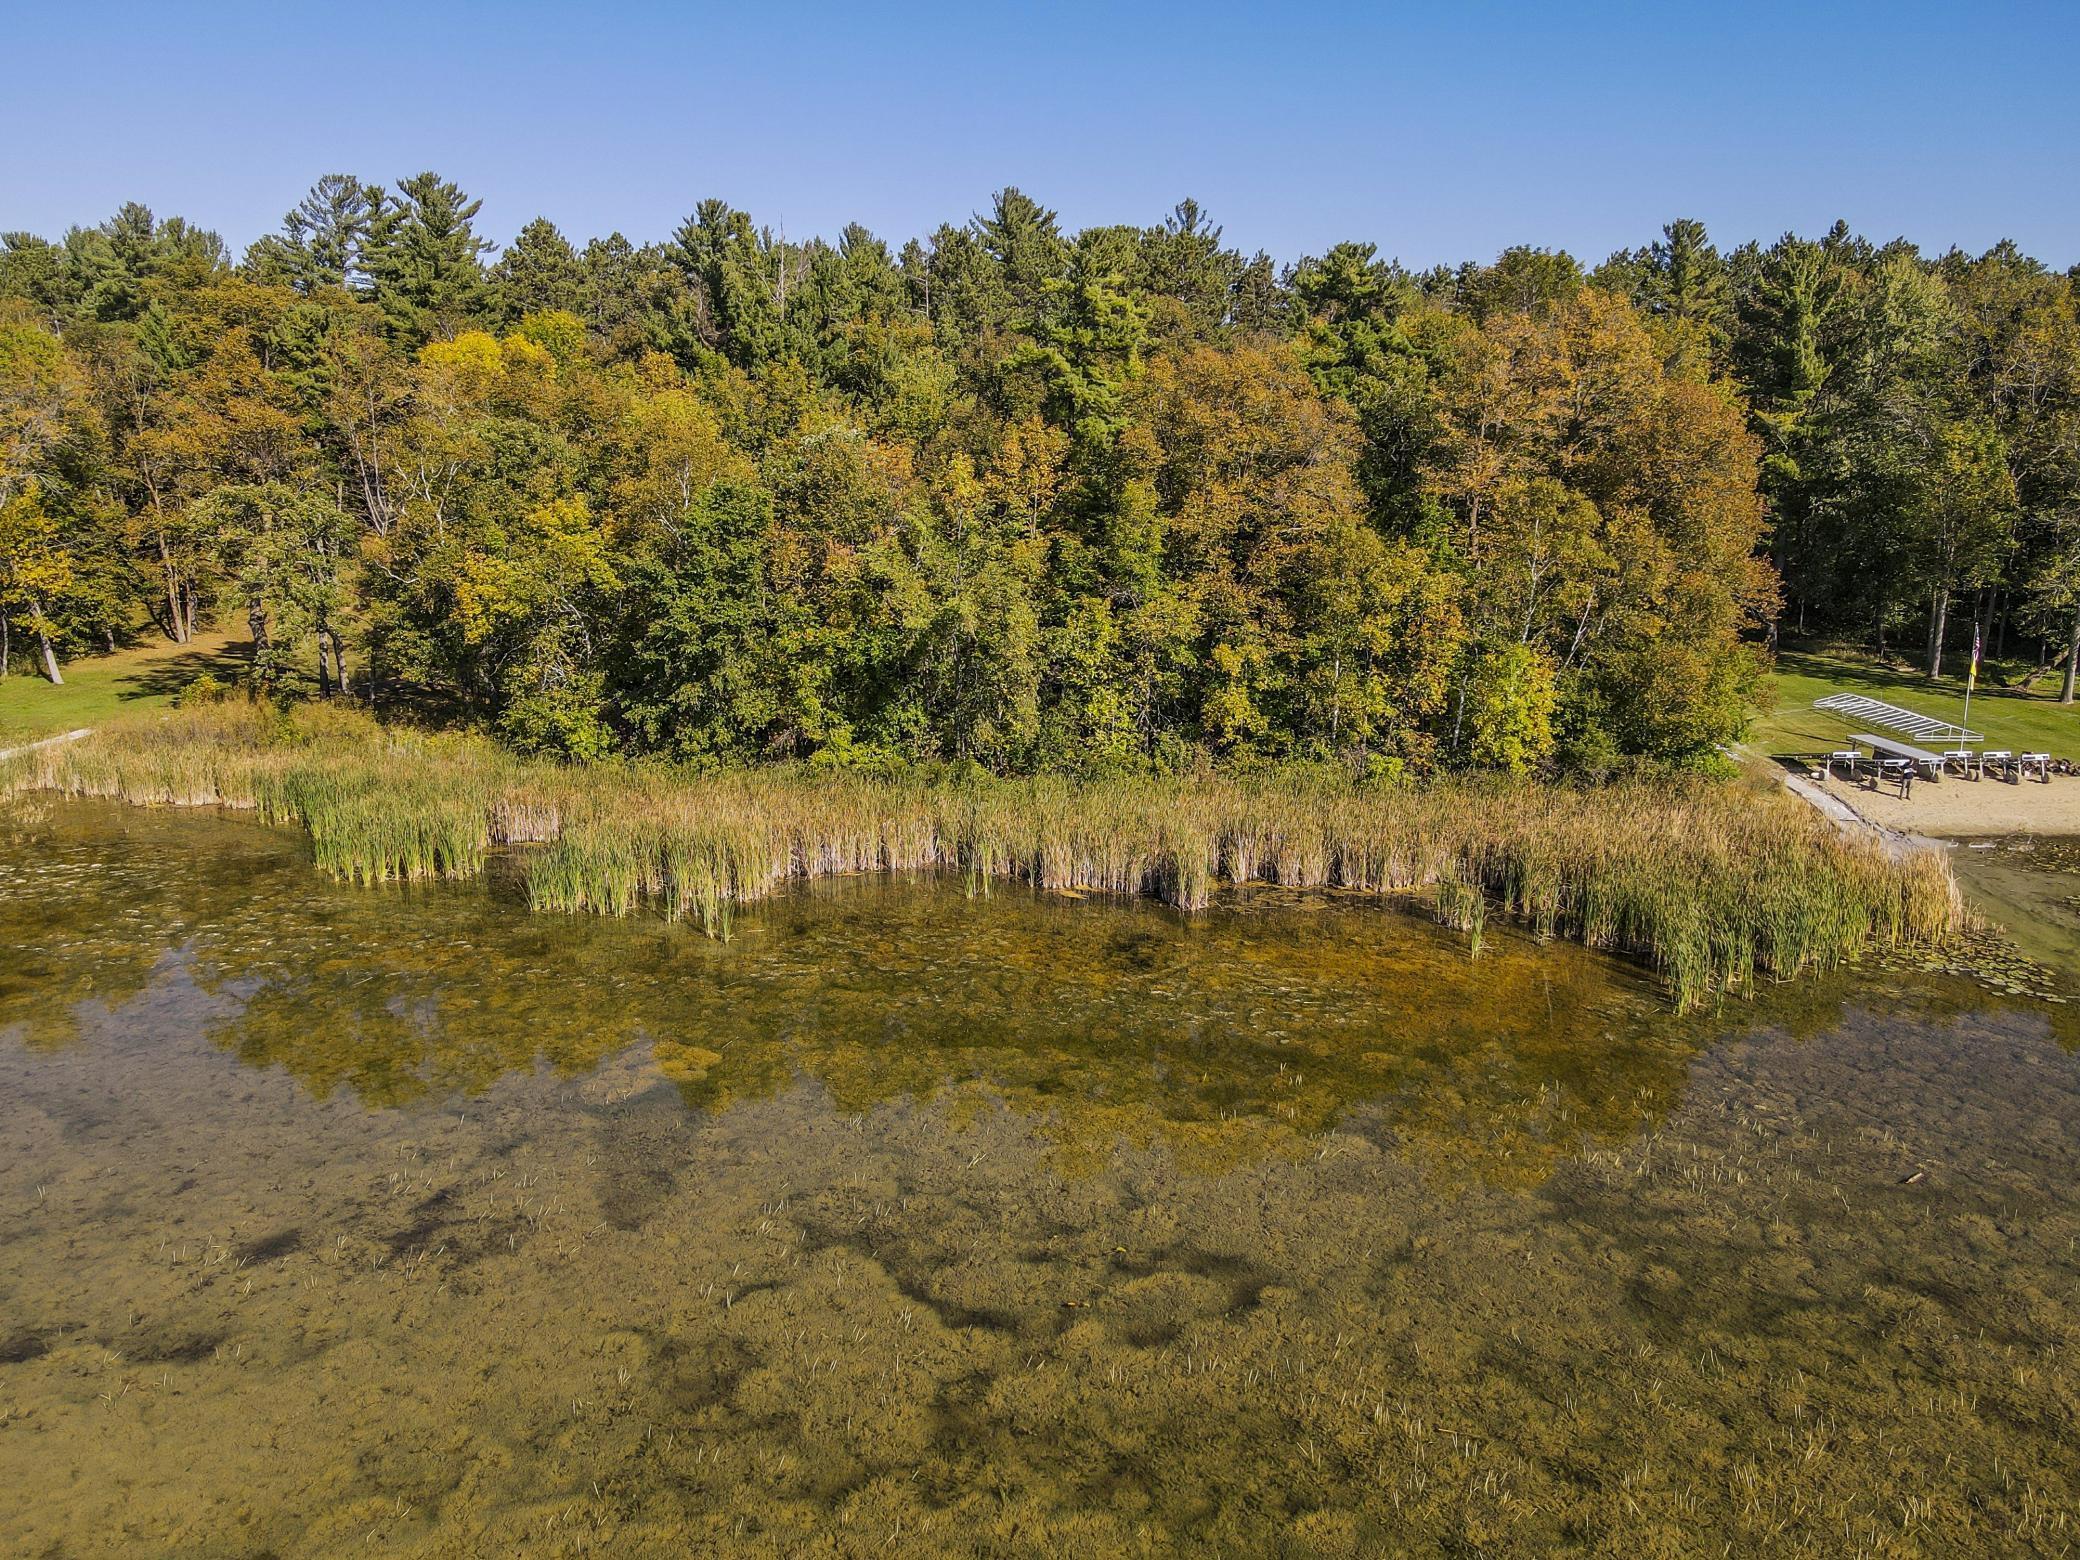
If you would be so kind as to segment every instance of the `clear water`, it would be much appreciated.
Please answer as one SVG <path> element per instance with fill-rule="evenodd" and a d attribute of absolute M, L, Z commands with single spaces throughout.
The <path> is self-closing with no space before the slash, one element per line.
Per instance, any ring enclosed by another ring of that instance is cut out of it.
<path fill-rule="evenodd" d="M 0 1548 L 21 1555 L 1112 1554 L 2063 1552 L 2080 1539 L 2080 1070 L 2074 1013 L 1951 978 L 1867 971 L 1681 1020 L 1623 963 L 1493 930 L 1481 958 L 1419 918 L 1331 897 L 1261 894 L 1202 916 L 926 880 L 831 883 L 744 914 L 728 946 L 675 926 L 530 917 L 508 885 L 356 891 L 316 877 L 299 839 L 231 819 L 40 803 L 0 820 Z"/>

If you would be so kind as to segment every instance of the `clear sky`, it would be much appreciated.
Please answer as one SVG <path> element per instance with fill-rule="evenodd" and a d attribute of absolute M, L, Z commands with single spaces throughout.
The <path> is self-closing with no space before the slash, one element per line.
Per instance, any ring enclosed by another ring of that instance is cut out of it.
<path fill-rule="evenodd" d="M 0 0 L 0 227 L 55 235 L 133 198 L 217 229 L 240 251 L 329 170 L 387 182 L 431 166 L 485 200 L 479 228 L 498 241 L 545 213 L 577 240 L 619 229 L 638 242 L 665 236 L 701 197 L 720 195 L 797 238 L 860 221 L 895 241 L 965 217 L 1010 183 L 1060 210 L 1064 226 L 1155 221 L 1182 195 L 1196 196 L 1239 246 L 1291 259 L 1343 238 L 1368 239 L 1412 266 L 1482 257 L 1518 241 L 1564 246 L 1589 262 L 1648 239 L 1673 215 L 1700 217 L 1722 243 L 1824 229 L 1837 215 L 1865 234 L 1977 250 L 2006 235 L 2060 269 L 2080 260 L 2080 136 L 2074 132 L 2080 1 L 1659 4 L 1422 3 L 961 5 L 538 3 L 149 4 Z"/>

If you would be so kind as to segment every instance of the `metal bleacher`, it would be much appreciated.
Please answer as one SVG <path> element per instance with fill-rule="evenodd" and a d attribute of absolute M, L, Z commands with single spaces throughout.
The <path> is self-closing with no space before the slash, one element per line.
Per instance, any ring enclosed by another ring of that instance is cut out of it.
<path fill-rule="evenodd" d="M 1861 722 L 1900 733 L 1932 745 L 1942 743 L 1974 743 L 1984 740 L 1980 733 L 1865 696 L 1838 692 L 1815 701 L 1814 708 L 1836 713 L 1853 722 Z"/>

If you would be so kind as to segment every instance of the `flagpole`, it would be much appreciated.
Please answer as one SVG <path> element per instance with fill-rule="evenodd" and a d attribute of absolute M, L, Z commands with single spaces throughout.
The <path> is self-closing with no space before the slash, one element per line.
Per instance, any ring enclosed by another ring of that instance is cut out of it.
<path fill-rule="evenodd" d="M 1974 629 L 1974 645 L 1968 672 L 1967 685 L 1965 694 L 1963 723 L 1960 728 L 1960 745 L 1968 740 L 1970 706 L 1980 662 L 1982 646 L 1982 637 L 1980 625 L 1975 614 Z"/>

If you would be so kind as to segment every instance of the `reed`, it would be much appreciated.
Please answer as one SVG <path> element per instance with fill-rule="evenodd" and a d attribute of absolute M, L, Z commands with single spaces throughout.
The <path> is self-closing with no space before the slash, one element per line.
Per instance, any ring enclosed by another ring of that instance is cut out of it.
<path fill-rule="evenodd" d="M 1436 880 L 1435 913 L 1439 923 L 1468 934 L 1470 956 L 1478 957 L 1484 943 L 1487 905 L 1485 895 L 1479 885 L 1468 881 L 1456 867 L 1448 870 Z"/>
<path fill-rule="evenodd" d="M 1045 890 L 1154 895 L 1184 910 L 1202 909 L 1222 886 L 1255 883 L 1388 894 L 1430 891 L 1437 917 L 1480 943 L 1490 907 L 1533 930 L 1642 958 L 1665 976 L 1680 1008 L 1899 945 L 1941 943 L 1961 927 L 1962 904 L 1946 863 L 1931 852 L 1892 856 L 1774 792 L 1734 782 L 1629 783 L 1598 790 L 1478 781 L 1367 789 L 1319 778 L 1076 781 L 1048 776 L 952 785 L 795 769 L 699 774 L 654 765 L 568 767 L 517 759 L 481 739 L 387 729 L 354 712 L 218 705 L 174 712 L 10 759 L 0 770 L 0 791 L 48 790 L 155 805 L 237 807 L 308 830 L 319 867 L 352 882 L 476 876 L 493 847 L 522 844 L 528 899 L 538 911 L 626 915 L 647 908 L 727 937 L 733 909 L 804 879 L 846 874 L 943 870 L 963 874 L 974 889 L 1004 878 Z"/>

